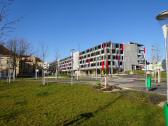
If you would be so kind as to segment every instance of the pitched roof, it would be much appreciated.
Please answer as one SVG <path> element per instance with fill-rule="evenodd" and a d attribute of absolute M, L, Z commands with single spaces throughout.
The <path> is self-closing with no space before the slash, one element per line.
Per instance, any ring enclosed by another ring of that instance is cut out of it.
<path fill-rule="evenodd" d="M 4 46 L 1 44 L 0 45 L 0 54 L 3 55 L 10 55 L 10 51 Z"/>

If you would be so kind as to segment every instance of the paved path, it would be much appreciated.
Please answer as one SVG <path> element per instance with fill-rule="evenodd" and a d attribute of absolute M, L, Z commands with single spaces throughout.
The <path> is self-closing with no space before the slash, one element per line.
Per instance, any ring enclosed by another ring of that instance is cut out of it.
<path fill-rule="evenodd" d="M 142 91 L 146 91 L 145 82 L 144 78 L 143 80 L 144 77 L 127 76 L 121 77 L 120 75 L 120 77 L 112 79 L 109 80 L 109 84 L 112 85 L 117 85 L 122 88 L 129 89 L 137 90 Z M 158 87 L 154 81 L 152 81 L 152 90 L 150 92 L 158 93 L 159 94 L 166 95 L 166 82 L 163 82 L 159 84 L 159 85 Z"/>

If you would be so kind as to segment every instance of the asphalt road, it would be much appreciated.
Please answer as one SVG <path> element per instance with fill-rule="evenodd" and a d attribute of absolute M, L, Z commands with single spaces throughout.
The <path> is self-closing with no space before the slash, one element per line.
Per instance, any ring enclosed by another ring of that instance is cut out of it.
<path fill-rule="evenodd" d="M 146 89 L 145 80 L 144 76 L 136 75 L 123 75 L 117 76 L 119 75 L 115 75 L 112 77 L 108 77 L 108 84 L 111 85 L 115 85 L 125 89 L 135 90 L 142 91 L 147 91 Z M 152 82 L 152 87 L 150 91 L 148 92 L 158 93 L 156 94 L 166 95 L 166 82 L 161 82 L 159 85 L 157 84 L 153 81 Z M 79 83 L 86 84 L 93 84 L 93 85 L 97 83 L 96 79 L 94 78 L 92 77 L 86 77 L 84 78 L 80 78 L 79 80 L 73 79 L 73 83 L 74 83 L 81 84 Z M 69 79 L 64 79 L 58 80 L 52 79 L 48 79 L 47 81 L 48 83 L 57 82 L 65 83 L 70 84 L 71 82 L 71 80 Z M 97 80 L 101 80 L 101 78 L 98 78 Z"/>

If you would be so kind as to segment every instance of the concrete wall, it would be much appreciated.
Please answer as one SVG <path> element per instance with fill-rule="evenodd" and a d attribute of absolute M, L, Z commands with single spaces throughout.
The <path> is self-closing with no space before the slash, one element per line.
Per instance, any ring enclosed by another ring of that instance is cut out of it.
<path fill-rule="evenodd" d="M 137 57 L 138 53 L 138 48 L 136 44 L 125 44 L 124 47 L 124 71 L 132 70 L 132 65 L 138 65 L 138 55 Z"/>

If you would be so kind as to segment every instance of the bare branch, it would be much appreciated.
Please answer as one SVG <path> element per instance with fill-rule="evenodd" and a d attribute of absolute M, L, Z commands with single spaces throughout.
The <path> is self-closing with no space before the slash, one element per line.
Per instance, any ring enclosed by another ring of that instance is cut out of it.
<path fill-rule="evenodd" d="M 0 39 L 1 39 L 5 36 L 9 34 L 11 32 L 15 30 L 15 29 L 14 25 L 22 19 L 20 18 L 9 20 L 8 17 L 9 17 L 8 13 L 8 9 L 10 5 L 15 1 L 13 0 L 0 0 Z"/>

